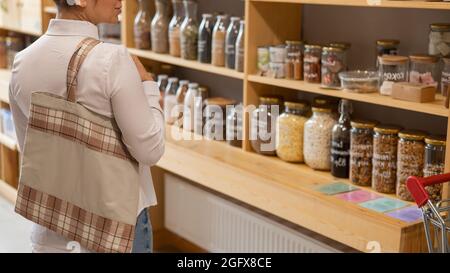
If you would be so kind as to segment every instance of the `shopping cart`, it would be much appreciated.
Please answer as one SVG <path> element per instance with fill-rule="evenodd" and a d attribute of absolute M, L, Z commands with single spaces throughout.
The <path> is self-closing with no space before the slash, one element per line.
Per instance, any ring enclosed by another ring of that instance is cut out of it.
<path fill-rule="evenodd" d="M 441 175 L 432 176 L 425 178 L 409 177 L 407 181 L 407 186 L 418 206 L 422 211 L 424 225 L 428 247 L 430 253 L 449 253 L 450 251 L 449 241 L 450 227 L 450 199 L 445 200 L 435 203 L 430 199 L 425 187 L 438 184 L 442 184 L 450 181 L 450 174 L 445 174 Z M 434 229 L 434 237 L 432 236 Z"/>

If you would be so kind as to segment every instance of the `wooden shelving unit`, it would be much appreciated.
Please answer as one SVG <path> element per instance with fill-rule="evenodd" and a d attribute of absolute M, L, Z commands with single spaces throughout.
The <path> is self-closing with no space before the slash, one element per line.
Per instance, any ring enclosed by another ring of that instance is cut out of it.
<path fill-rule="evenodd" d="M 171 127 L 167 127 L 167 139 L 166 152 L 158 167 L 189 179 L 202 185 L 290 221 L 362 251 L 366 251 L 367 241 L 379 241 L 383 246 L 383 251 L 394 252 L 425 251 L 424 236 L 421 223 L 408 224 L 375 212 L 322 195 L 312 189 L 317 186 L 337 180 L 327 172 L 317 172 L 304 165 L 290 164 L 273 157 L 265 157 L 253 153 L 248 140 L 249 116 L 244 118 L 244 145 L 242 149 L 231 147 L 224 143 L 207 141 L 179 141 L 173 140 L 170 133 Z M 395 100 L 376 94 L 356 94 L 333 90 L 322 89 L 319 85 L 296 81 L 269 78 L 257 76 L 257 46 L 284 43 L 284 41 L 300 39 L 302 34 L 302 8 L 303 4 L 358 7 L 450 10 L 450 3 L 418 1 L 370 1 L 371 6 L 367 0 L 245 0 L 246 35 L 245 62 L 244 73 L 236 73 L 219 68 L 145 51 L 133 50 L 133 20 L 137 11 L 136 1 L 126 1 L 122 21 L 123 41 L 132 53 L 146 60 L 164 63 L 232 78 L 243 79 L 243 106 L 258 104 L 259 96 L 267 94 L 274 88 L 281 88 L 293 93 L 303 92 L 348 99 L 360 102 L 448 118 L 450 111 L 443 106 L 443 97 L 439 96 L 435 102 L 422 104 Z M 446 163 L 450 162 L 450 141 L 449 143 Z M 338 180 L 348 184 L 348 180 Z"/>

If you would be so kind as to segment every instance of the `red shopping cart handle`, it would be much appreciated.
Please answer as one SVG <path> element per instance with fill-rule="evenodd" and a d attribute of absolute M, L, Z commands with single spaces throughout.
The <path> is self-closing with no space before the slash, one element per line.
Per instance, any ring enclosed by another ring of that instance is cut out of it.
<path fill-rule="evenodd" d="M 412 176 L 407 179 L 407 187 L 419 207 L 423 206 L 429 201 L 429 196 L 425 188 L 426 186 L 430 186 L 432 185 L 445 183 L 450 181 L 450 172 L 449 174 L 445 174 L 432 176 L 424 178 L 421 178 Z"/>

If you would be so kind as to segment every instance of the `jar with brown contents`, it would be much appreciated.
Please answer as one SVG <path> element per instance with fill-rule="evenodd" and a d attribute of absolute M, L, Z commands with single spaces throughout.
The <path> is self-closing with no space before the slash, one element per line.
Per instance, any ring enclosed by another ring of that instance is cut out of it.
<path fill-rule="evenodd" d="M 304 81 L 311 83 L 321 83 L 321 63 L 322 47 L 319 45 L 305 45 L 304 58 L 303 64 L 304 66 L 303 73 L 304 71 Z"/>
<path fill-rule="evenodd" d="M 398 134 L 401 128 L 394 126 L 378 126 L 374 128 L 373 160 L 372 184 L 373 190 L 383 193 L 395 193 L 396 187 L 397 159 Z"/>
<path fill-rule="evenodd" d="M 426 147 L 425 145 L 425 161 L 423 173 L 424 173 L 424 177 L 443 174 L 445 170 L 445 159 L 446 141 L 445 137 L 433 136 L 425 138 Z M 437 202 L 441 200 L 442 196 L 442 184 L 435 185 L 426 187 L 428 193 L 430 198 L 433 202 Z"/>
<path fill-rule="evenodd" d="M 351 124 L 352 128 L 351 132 L 351 136 L 350 165 L 350 181 L 356 185 L 365 186 L 371 186 L 372 178 L 372 168 L 373 146 L 373 129 L 376 124 L 370 121 L 352 121 Z"/>
<path fill-rule="evenodd" d="M 216 24 L 214 28 L 212 40 L 212 63 L 214 66 L 218 66 L 222 67 L 225 66 L 225 52 L 226 28 L 226 21 L 227 17 L 224 15 L 218 15 Z"/>
<path fill-rule="evenodd" d="M 406 181 L 409 176 L 416 176 L 421 177 L 423 176 L 424 156 L 425 146 L 424 142 L 425 134 L 421 132 L 411 131 L 403 131 L 399 133 L 400 139 L 398 145 L 398 154 L 397 177 L 397 196 L 402 199 L 408 201 L 414 201 L 409 191 L 406 186 Z"/>

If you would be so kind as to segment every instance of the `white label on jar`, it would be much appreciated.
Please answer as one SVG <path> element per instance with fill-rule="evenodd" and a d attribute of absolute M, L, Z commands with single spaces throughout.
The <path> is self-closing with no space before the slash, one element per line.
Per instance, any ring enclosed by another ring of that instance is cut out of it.
<path fill-rule="evenodd" d="M 199 52 L 202 53 L 206 51 L 207 43 L 207 41 L 205 40 L 199 40 L 198 43 Z"/>
<path fill-rule="evenodd" d="M 405 79 L 405 73 L 403 72 L 392 73 L 390 72 L 385 72 L 384 74 L 383 72 L 383 77 L 384 81 L 392 81 L 397 82 L 406 80 Z"/>
<path fill-rule="evenodd" d="M 227 45 L 226 48 L 226 54 L 230 55 L 234 55 L 235 53 L 235 46 L 233 45 Z"/>

